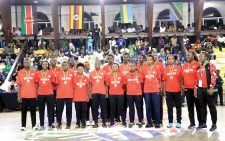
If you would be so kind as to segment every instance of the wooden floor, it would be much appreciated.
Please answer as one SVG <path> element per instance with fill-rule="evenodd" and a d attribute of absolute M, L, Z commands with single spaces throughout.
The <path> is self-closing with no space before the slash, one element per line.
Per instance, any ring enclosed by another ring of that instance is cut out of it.
<path fill-rule="evenodd" d="M 163 108 L 165 109 L 164 116 L 164 126 L 159 129 L 152 128 L 148 129 L 135 127 L 131 129 L 127 128 L 124 128 L 119 125 L 115 127 L 111 128 L 105 128 L 99 127 L 98 129 L 94 129 L 88 126 L 86 129 L 75 129 L 75 113 L 73 113 L 73 125 L 70 130 L 66 130 L 63 128 L 62 130 L 42 131 L 32 131 L 30 123 L 30 114 L 28 114 L 28 124 L 27 131 L 23 132 L 20 131 L 20 124 L 21 126 L 20 117 L 20 111 L 14 112 L 0 113 L 0 140 L 3 141 L 29 140 L 40 141 L 52 141 L 59 140 L 64 141 L 68 140 L 75 141 L 111 141 L 122 140 L 126 141 L 131 140 L 138 141 L 142 140 L 165 141 L 225 141 L 225 121 L 224 123 L 225 117 L 225 106 L 217 106 L 218 114 L 218 128 L 215 132 L 210 132 L 209 129 L 211 125 L 210 115 L 208 113 L 208 129 L 201 130 L 195 131 L 197 130 L 188 130 L 187 127 L 189 123 L 187 111 L 187 106 L 182 109 L 182 129 L 171 128 L 173 129 L 167 129 L 166 126 L 168 122 L 167 118 L 167 114 L 166 107 Z M 65 112 L 64 114 L 64 121 L 65 119 Z M 38 114 L 37 115 L 37 119 L 39 119 Z"/>

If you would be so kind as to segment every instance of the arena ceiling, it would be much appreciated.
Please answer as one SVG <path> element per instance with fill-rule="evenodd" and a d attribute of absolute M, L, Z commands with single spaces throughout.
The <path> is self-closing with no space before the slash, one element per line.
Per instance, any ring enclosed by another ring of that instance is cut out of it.
<path fill-rule="evenodd" d="M 92 5 L 99 5 L 101 0 L 62 0 L 58 0 L 60 4 L 64 5 L 75 4 Z M 50 4 L 52 0 L 10 0 L 12 5 L 21 5 L 28 4 L 46 5 Z M 131 3 L 135 4 L 136 3 L 147 3 L 145 2 L 149 0 L 102 0 L 106 4 L 116 4 Z M 155 3 L 159 3 L 174 2 L 181 2 L 181 0 L 151 0 Z M 196 1 L 198 0 L 182 0 L 182 2 L 191 2 Z M 208 1 L 225 1 L 223 0 L 205 0 Z"/>

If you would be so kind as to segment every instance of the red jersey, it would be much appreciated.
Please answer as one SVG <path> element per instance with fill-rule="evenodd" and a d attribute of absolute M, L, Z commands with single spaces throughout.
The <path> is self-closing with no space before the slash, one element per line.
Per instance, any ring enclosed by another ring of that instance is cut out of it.
<path fill-rule="evenodd" d="M 130 63 L 126 64 L 121 64 L 119 70 L 124 76 L 128 73 L 130 72 Z"/>
<path fill-rule="evenodd" d="M 57 94 L 56 98 L 73 98 L 74 82 L 73 84 L 74 80 L 74 76 L 73 72 L 69 71 L 65 72 L 64 71 L 60 71 L 57 76 L 56 79 L 56 84 L 58 85 Z"/>
<path fill-rule="evenodd" d="M 23 70 L 20 70 L 17 76 L 16 82 L 20 87 L 20 97 L 23 98 L 35 98 L 37 97 L 36 84 L 35 82 L 36 78 L 36 71 L 34 70 L 25 71 L 25 69 L 21 69 Z"/>
<path fill-rule="evenodd" d="M 140 72 L 139 74 L 137 71 L 132 73 L 130 72 L 128 72 L 125 76 L 125 81 L 124 81 L 127 86 L 127 95 L 142 95 L 142 88 L 143 80 L 143 76 Z"/>
<path fill-rule="evenodd" d="M 161 73 L 156 65 L 154 65 L 150 66 L 146 65 L 143 70 L 144 82 L 144 93 L 159 93 L 160 91 L 160 87 Z"/>
<path fill-rule="evenodd" d="M 89 77 L 91 85 L 92 85 L 92 88 L 91 93 L 94 94 L 106 94 L 106 86 L 105 84 L 107 80 L 106 74 L 103 70 L 95 71 L 97 70 L 91 72 Z"/>
<path fill-rule="evenodd" d="M 56 79 L 57 74 L 61 71 L 63 70 L 59 67 L 54 68 L 54 70 L 51 66 L 50 68 L 50 72 L 51 71 L 55 78 Z M 56 85 L 54 84 L 53 86 L 53 90 L 56 90 Z"/>
<path fill-rule="evenodd" d="M 111 73 L 112 69 L 112 66 L 108 64 L 106 65 L 101 69 L 107 73 Z"/>
<path fill-rule="evenodd" d="M 88 102 L 88 94 L 89 84 L 89 80 L 87 76 L 83 75 L 79 76 L 81 75 L 78 75 L 74 76 L 74 82 L 75 86 L 74 87 L 74 91 L 73 100 L 79 102 Z"/>
<path fill-rule="evenodd" d="M 197 69 L 199 68 L 200 64 L 199 62 L 195 61 L 191 62 L 193 63 L 188 63 L 188 62 L 183 65 L 182 68 L 182 74 L 184 81 L 184 86 L 185 88 L 194 89 L 196 85 L 197 81 Z"/>
<path fill-rule="evenodd" d="M 122 86 L 123 86 L 124 82 L 124 77 L 119 71 L 118 73 L 114 74 L 116 73 L 112 73 L 108 74 L 107 79 L 108 77 L 107 81 L 107 85 L 109 86 L 109 95 L 124 95 L 124 90 Z"/>
<path fill-rule="evenodd" d="M 38 95 L 53 95 L 53 88 L 52 83 L 55 83 L 55 76 L 50 70 L 46 70 L 48 71 L 44 73 L 45 72 L 39 71 L 37 72 L 36 81 L 37 82 L 39 87 L 38 88 Z"/>
<path fill-rule="evenodd" d="M 177 65 L 172 65 L 172 67 L 168 66 L 164 69 L 164 75 L 163 80 L 165 80 L 165 91 L 168 92 L 180 92 L 181 90 L 181 82 L 182 74 L 181 67 Z"/>

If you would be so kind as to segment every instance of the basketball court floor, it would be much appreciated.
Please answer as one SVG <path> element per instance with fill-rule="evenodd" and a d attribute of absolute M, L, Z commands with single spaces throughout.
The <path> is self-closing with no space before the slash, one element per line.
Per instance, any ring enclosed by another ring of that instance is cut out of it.
<path fill-rule="evenodd" d="M 32 131 L 30 121 L 30 114 L 27 115 L 28 123 L 27 129 L 25 132 L 21 132 L 20 129 L 21 122 L 20 121 L 20 113 L 19 111 L 3 113 L 0 113 L 0 141 L 21 141 L 25 140 L 40 141 L 53 141 L 57 140 L 62 141 L 142 141 L 146 141 L 150 140 L 155 141 L 225 141 L 225 106 L 217 106 L 218 114 L 218 122 L 217 124 L 218 128 L 215 132 L 210 132 L 209 129 L 211 126 L 210 114 L 208 112 L 208 129 L 204 129 L 196 131 L 195 129 L 192 130 L 186 129 L 189 124 L 187 108 L 185 105 L 182 110 L 182 128 L 180 129 L 173 128 L 171 129 L 166 128 L 167 122 L 168 124 L 166 107 L 164 107 L 164 119 L 163 123 L 164 123 L 163 127 L 159 129 L 151 128 L 146 129 L 144 126 L 142 128 L 134 127 L 132 129 L 128 128 L 122 128 L 119 123 L 116 127 L 110 128 L 102 128 L 101 126 L 97 129 L 93 129 L 90 125 L 85 129 L 75 129 L 75 111 L 73 114 L 73 125 L 70 130 L 66 130 L 63 126 L 63 130 L 57 130 L 55 129 L 51 131 L 46 130 L 42 131 Z M 37 111 L 37 122 L 39 122 L 38 113 Z M 63 115 L 65 122 L 65 112 Z M 47 118 L 44 120 L 47 121 Z"/>

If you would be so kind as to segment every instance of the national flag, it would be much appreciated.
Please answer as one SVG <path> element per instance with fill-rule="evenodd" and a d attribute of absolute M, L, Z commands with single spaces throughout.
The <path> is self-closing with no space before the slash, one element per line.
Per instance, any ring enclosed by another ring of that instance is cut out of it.
<path fill-rule="evenodd" d="M 133 5 L 131 4 L 122 4 L 121 6 L 120 4 L 120 9 L 121 19 L 121 23 L 133 23 Z"/>
<path fill-rule="evenodd" d="M 34 22 L 33 16 L 33 12 L 32 5 L 25 5 L 21 6 L 21 24 L 22 34 L 27 35 L 32 35 L 33 33 L 33 20 Z"/>
<path fill-rule="evenodd" d="M 81 5 L 70 5 L 69 8 L 69 25 L 70 29 L 82 29 L 83 27 L 83 6 Z"/>

